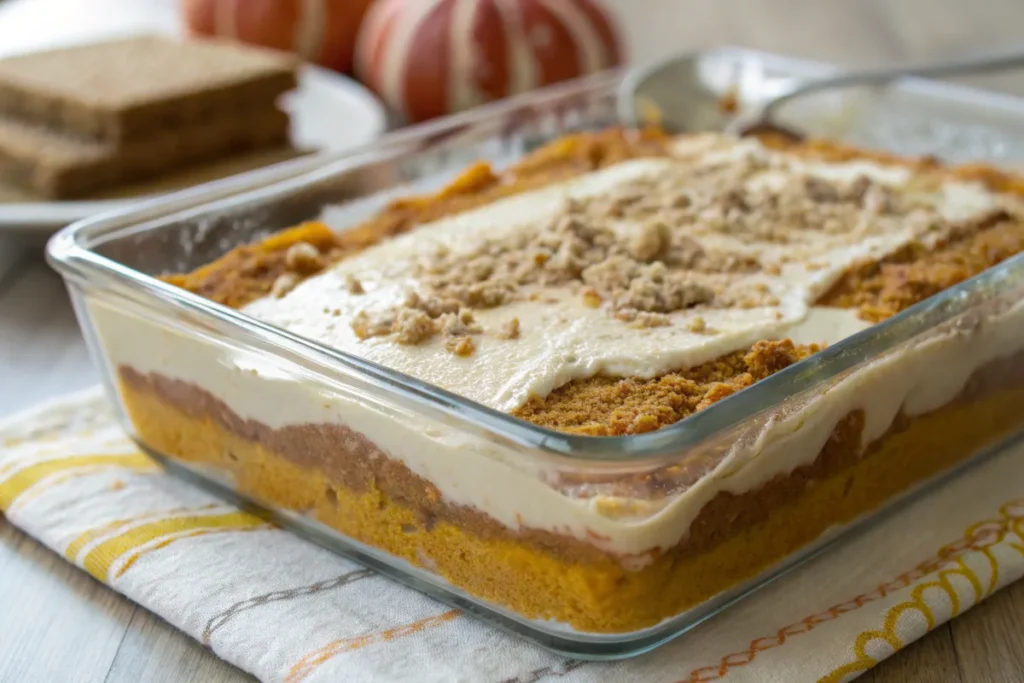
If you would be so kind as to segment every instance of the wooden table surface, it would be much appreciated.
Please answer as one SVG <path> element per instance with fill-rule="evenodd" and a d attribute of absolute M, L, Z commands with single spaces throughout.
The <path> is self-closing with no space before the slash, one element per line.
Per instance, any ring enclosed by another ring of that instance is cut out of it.
<path fill-rule="evenodd" d="M 888 61 L 946 56 L 987 48 L 1024 45 L 1024 2 L 1017 0 L 860 0 L 856 1 L 786 0 L 611 0 L 621 14 L 635 60 L 647 61 L 675 51 L 719 44 L 736 44 L 854 65 L 880 64 Z M 0 519 L 0 683 L 238 682 L 251 679 L 160 620 L 96 582 Z M 43 263 L 39 242 L 0 236 L 0 417 L 47 397 L 89 385 L 96 381 L 60 279 Z M 908 683 L 947 682 L 1019 683 L 1024 680 L 1024 583 L 1019 581 L 880 665 L 861 680 Z M 0 49 L 74 37 L 135 25 L 159 25 L 173 15 L 171 0 L 0 0 Z M 1024 95 L 1023 74 L 975 80 L 981 85 Z"/>

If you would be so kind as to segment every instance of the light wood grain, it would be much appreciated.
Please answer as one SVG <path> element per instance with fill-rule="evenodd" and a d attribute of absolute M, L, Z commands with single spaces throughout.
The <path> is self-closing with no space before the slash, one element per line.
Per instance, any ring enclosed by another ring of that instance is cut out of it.
<path fill-rule="evenodd" d="M 1019 582 L 1003 590 L 998 599 L 984 602 L 950 623 L 950 630 L 955 646 L 960 670 L 964 681 L 984 681 L 988 683 L 1021 683 L 1024 679 L 1024 582 Z M 1016 634 L 1008 638 L 1005 634 Z"/>
<path fill-rule="evenodd" d="M 970 4 L 957 0 L 719 0 L 607 0 L 619 12 L 634 59 L 643 63 L 684 50 L 730 43 L 852 65 L 877 64 L 1024 44 L 1024 4 L 1019 0 L 981 0 Z M 221 683 L 252 680 L 154 616 L 125 601 L 0 519 L 0 681 L 23 683 L 123 683 L 150 682 Z M 0 416 L 43 398 L 84 386 L 95 379 L 60 279 L 46 268 L 35 246 L 0 238 Z M 1024 582 L 1008 588 L 888 660 L 862 678 L 873 683 L 1018 683 L 1024 680 Z M 0 43 L 11 50 L 138 27 L 157 28 L 173 19 L 172 0 L 8 0 L 0 6 Z M 1024 76 L 1010 75 L 970 81 L 1024 95 Z M 120 3 L 122 11 L 101 11 Z M 54 22 L 48 17 L 60 15 L 66 21 Z"/>
<path fill-rule="evenodd" d="M 868 672 L 859 680 L 865 683 L 970 683 L 987 679 L 966 678 L 961 672 L 954 643 L 949 624 L 943 624 L 923 639 L 919 640 Z"/>
<path fill-rule="evenodd" d="M 63 681 L 103 681 L 114 662 L 119 647 L 127 631 L 128 619 L 135 609 L 134 605 L 36 542 L 14 529 L 0 516 L 0 634 L 0 682 Z"/>
<path fill-rule="evenodd" d="M 178 683 L 182 681 L 193 681 L 205 683 L 236 683 L 256 680 L 229 664 L 213 656 L 197 642 L 187 637 L 159 618 L 140 608 L 133 613 L 115 660 L 104 683 Z M 158 659 L 152 656 L 152 652 L 160 652 Z"/>

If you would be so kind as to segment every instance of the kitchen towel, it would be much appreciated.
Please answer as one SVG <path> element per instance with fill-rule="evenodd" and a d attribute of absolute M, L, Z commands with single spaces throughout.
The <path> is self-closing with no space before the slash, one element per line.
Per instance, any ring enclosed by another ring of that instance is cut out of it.
<path fill-rule="evenodd" d="M 0 507 L 11 522 L 81 568 L 211 648 L 218 655 L 265 681 L 293 683 L 339 681 L 510 683 L 673 682 L 790 683 L 849 680 L 1024 574 L 1024 445 L 1006 449 L 906 505 L 688 633 L 653 652 L 621 662 L 582 662 L 547 652 L 300 539 L 164 473 L 122 433 L 100 391 L 92 390 L 45 404 L 0 423 Z"/>

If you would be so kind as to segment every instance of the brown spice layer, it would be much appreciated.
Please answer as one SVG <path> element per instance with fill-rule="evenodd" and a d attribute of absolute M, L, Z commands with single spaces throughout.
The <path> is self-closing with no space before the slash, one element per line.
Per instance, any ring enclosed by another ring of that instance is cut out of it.
<path fill-rule="evenodd" d="M 444 501 L 436 487 L 385 455 L 361 434 L 338 424 L 308 424 L 272 429 L 256 421 L 242 419 L 214 396 L 194 385 L 121 366 L 122 395 L 140 437 L 157 451 L 230 471 L 243 492 L 272 504 L 309 513 L 346 534 L 433 570 L 470 592 L 513 609 L 527 617 L 558 619 L 588 631 L 621 632 L 649 626 L 680 612 L 753 575 L 818 537 L 829 527 L 864 514 L 917 481 L 943 470 L 1024 424 L 1017 406 L 1024 396 L 1024 353 L 976 371 L 958 399 L 926 416 L 899 416 L 887 433 L 871 444 L 862 444 L 864 413 L 855 410 L 836 423 L 830 438 L 814 461 L 742 495 L 722 492 L 701 509 L 686 538 L 676 546 L 650 552 L 646 563 L 631 564 L 580 539 L 537 529 L 510 529 L 478 510 Z M 487 562 L 488 572 L 479 572 L 480 562 Z"/>

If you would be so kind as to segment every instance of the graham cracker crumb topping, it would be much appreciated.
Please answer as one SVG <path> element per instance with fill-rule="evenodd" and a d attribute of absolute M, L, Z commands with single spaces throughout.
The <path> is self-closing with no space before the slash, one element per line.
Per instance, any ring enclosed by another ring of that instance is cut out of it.
<path fill-rule="evenodd" d="M 513 317 L 504 323 L 499 329 L 495 335 L 500 339 L 508 339 L 506 340 L 518 339 L 520 335 L 520 322 L 517 317 Z"/>
<path fill-rule="evenodd" d="M 976 217 L 949 221 L 935 208 L 949 178 L 978 182 L 997 193 L 1024 192 L 1024 181 L 978 168 L 960 174 L 937 164 L 887 159 L 813 143 L 757 146 L 735 141 L 678 152 L 671 140 L 652 140 L 635 149 L 605 140 L 627 141 L 629 134 L 602 135 L 600 144 L 578 147 L 557 143 L 506 174 L 476 169 L 436 196 L 403 198 L 357 229 L 332 235 L 324 226 L 310 224 L 246 247 L 194 273 L 165 279 L 232 307 L 286 296 L 305 278 L 388 238 L 532 189 L 542 189 L 640 156 L 662 159 L 629 162 L 633 170 L 565 190 L 574 195 L 552 216 L 514 227 L 502 215 L 482 214 L 496 223 L 493 233 L 472 226 L 472 239 L 441 239 L 451 246 L 422 249 L 401 264 L 398 277 L 379 285 L 379 269 L 340 266 L 342 274 L 342 301 L 322 300 L 315 309 L 348 319 L 359 339 L 377 338 L 374 358 L 425 358 L 389 345 L 437 345 L 424 352 L 478 357 L 478 363 L 502 362 L 500 344 L 518 343 L 516 354 L 526 353 L 550 324 L 552 340 L 564 331 L 565 353 L 582 344 L 581 367 L 601 356 L 603 340 L 657 350 L 691 334 L 707 337 L 683 342 L 713 351 L 673 356 L 672 365 L 616 371 L 654 380 L 595 377 L 573 380 L 545 398 L 532 399 L 516 414 L 531 421 L 581 433 L 637 433 L 669 424 L 667 406 L 676 420 L 719 399 L 812 352 L 813 348 L 767 341 L 752 347 L 736 333 L 750 319 L 771 329 L 797 321 L 803 305 L 856 308 L 865 320 L 881 320 L 1024 249 L 1024 225 L 1020 211 L 996 211 L 982 218 L 969 202 L 962 214 Z M 864 162 L 865 174 L 818 166 L 851 161 Z M 632 367 L 629 346 L 608 367 Z M 600 325 L 601 335 L 589 337 L 579 318 Z M 457 387 L 456 391 L 484 402 L 490 396 Z M 888 237 L 898 231 L 911 237 L 899 247 Z M 793 288 L 813 280 L 830 291 Z M 858 262 L 834 255 L 849 246 Z M 607 400 L 606 410 L 581 410 Z M 408 286 L 408 297 L 386 298 Z M 294 294 L 298 306 L 310 290 Z M 721 357 L 700 365 L 713 352 Z M 574 410 L 581 418 L 565 419 Z"/>
<path fill-rule="evenodd" d="M 418 310 L 406 308 L 399 310 L 390 330 L 396 335 L 396 340 L 402 344 L 417 344 L 424 340 L 429 339 L 437 330 L 435 323 L 428 315 Z"/>
<path fill-rule="evenodd" d="M 284 272 L 275 279 L 271 287 L 271 297 L 280 298 L 284 296 L 293 289 L 301 281 L 294 273 Z"/>
<path fill-rule="evenodd" d="M 350 274 L 346 274 L 345 279 L 345 285 L 346 291 L 351 294 L 356 295 L 365 293 L 365 291 L 361 281 Z"/>
<path fill-rule="evenodd" d="M 285 265 L 287 269 L 301 275 L 311 274 L 320 271 L 324 266 L 324 261 L 318 248 L 308 242 L 297 242 L 288 248 L 285 255 Z"/>
<path fill-rule="evenodd" d="M 476 348 L 475 343 L 471 337 L 450 337 L 445 341 L 445 346 L 447 350 L 457 356 L 463 357 L 467 357 L 473 354 Z"/>
<path fill-rule="evenodd" d="M 557 301 L 537 289 L 564 288 L 577 292 L 586 307 L 605 310 L 610 317 L 636 328 L 672 326 L 672 314 L 693 309 L 749 309 L 780 306 L 780 292 L 757 278 L 780 278 L 787 264 L 796 264 L 808 272 L 828 266 L 815 260 L 823 242 L 816 235 L 826 235 L 831 248 L 883 232 L 897 221 L 915 221 L 923 232 L 938 234 L 951 230 L 932 207 L 917 204 L 891 188 L 863 174 L 848 180 L 830 180 L 788 167 L 788 161 L 761 150 L 709 164 L 674 164 L 590 198 L 568 197 L 558 214 L 538 225 L 528 225 L 457 251 L 444 245 L 424 254 L 412 268 L 416 288 L 401 305 L 377 315 L 377 324 L 358 321 L 361 329 L 381 330 L 405 308 L 420 311 L 433 321 L 447 314 L 495 308 L 522 300 Z M 707 325 L 686 321 L 686 329 L 708 334 Z M 402 339 L 429 340 L 431 334 L 402 335 Z"/>
<path fill-rule="evenodd" d="M 696 333 L 704 333 L 709 331 L 706 321 L 702 317 L 698 316 L 691 319 L 688 323 L 687 327 L 689 331 Z"/>

